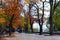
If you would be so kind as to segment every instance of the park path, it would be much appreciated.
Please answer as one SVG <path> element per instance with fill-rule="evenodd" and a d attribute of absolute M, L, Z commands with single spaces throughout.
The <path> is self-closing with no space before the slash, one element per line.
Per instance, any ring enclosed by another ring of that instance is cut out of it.
<path fill-rule="evenodd" d="M 6 37 L 3 39 L 10 40 L 60 40 L 60 36 L 58 35 L 49 36 L 43 35 L 33 34 L 21 33 L 15 33 L 14 35 L 16 36 L 12 37 Z"/>

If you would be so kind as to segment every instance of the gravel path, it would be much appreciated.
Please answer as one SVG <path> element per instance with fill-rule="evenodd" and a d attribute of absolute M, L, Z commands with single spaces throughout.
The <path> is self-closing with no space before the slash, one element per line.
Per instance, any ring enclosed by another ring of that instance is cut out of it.
<path fill-rule="evenodd" d="M 58 35 L 48 36 L 35 34 L 31 34 L 21 33 L 15 33 L 14 35 L 16 36 L 12 37 L 5 37 L 6 40 L 60 40 L 60 36 Z"/>

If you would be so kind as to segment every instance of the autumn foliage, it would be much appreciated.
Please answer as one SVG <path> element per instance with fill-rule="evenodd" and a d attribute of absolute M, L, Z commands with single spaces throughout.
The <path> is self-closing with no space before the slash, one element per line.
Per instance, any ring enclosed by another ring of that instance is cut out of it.
<path fill-rule="evenodd" d="M 12 21 L 12 25 L 15 29 L 18 25 L 20 25 L 21 20 L 20 19 L 20 15 L 22 8 L 21 3 L 20 5 L 18 0 L 14 0 L 16 1 L 9 1 L 5 2 L 5 7 L 3 7 L 5 14 L 6 16 L 7 14 L 8 20 L 10 18 L 11 21 L 11 19 L 12 15 L 14 15 L 13 22 Z M 7 19 L 6 25 L 9 25 L 10 22 L 9 20 L 8 21 Z"/>

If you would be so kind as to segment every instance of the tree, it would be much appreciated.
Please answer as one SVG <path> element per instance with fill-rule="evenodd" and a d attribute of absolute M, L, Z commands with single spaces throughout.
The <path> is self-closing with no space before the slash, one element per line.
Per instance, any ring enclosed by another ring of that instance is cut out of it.
<path fill-rule="evenodd" d="M 10 27 L 13 28 L 17 28 L 20 24 L 21 20 L 20 19 L 20 15 L 22 8 L 20 3 L 19 5 L 19 0 L 16 0 L 12 1 L 6 1 L 4 5 L 3 3 L 4 7 L 3 8 L 5 13 L 4 13 L 6 16 L 6 24 L 9 24 L 5 26 L 9 26 L 10 29 Z M 11 35 L 11 34 L 10 33 L 10 35 Z"/>
<path fill-rule="evenodd" d="M 6 7 L 3 8 L 5 12 L 5 15 L 7 15 L 8 19 L 7 21 L 10 21 L 13 14 L 14 16 L 12 24 L 14 25 L 16 22 L 17 24 L 16 25 L 18 25 L 20 20 L 20 16 L 21 10 L 22 9 L 20 4 L 16 2 L 18 0 L 14 1 L 9 1 L 6 3 L 4 4 L 9 4 L 4 6 Z"/>
<path fill-rule="evenodd" d="M 55 30 L 59 30 L 60 32 L 60 20 L 59 22 L 60 18 L 60 3 L 59 5 L 56 9 L 54 14 L 53 17 L 54 26 Z"/>

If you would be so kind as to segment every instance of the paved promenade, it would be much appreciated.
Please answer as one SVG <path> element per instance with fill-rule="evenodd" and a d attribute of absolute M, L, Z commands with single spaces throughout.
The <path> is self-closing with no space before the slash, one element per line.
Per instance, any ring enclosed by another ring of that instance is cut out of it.
<path fill-rule="evenodd" d="M 31 34 L 21 33 L 15 33 L 14 35 L 16 36 L 12 37 L 6 37 L 3 39 L 8 40 L 60 40 L 60 36 L 58 35 L 48 36 L 35 34 Z"/>

